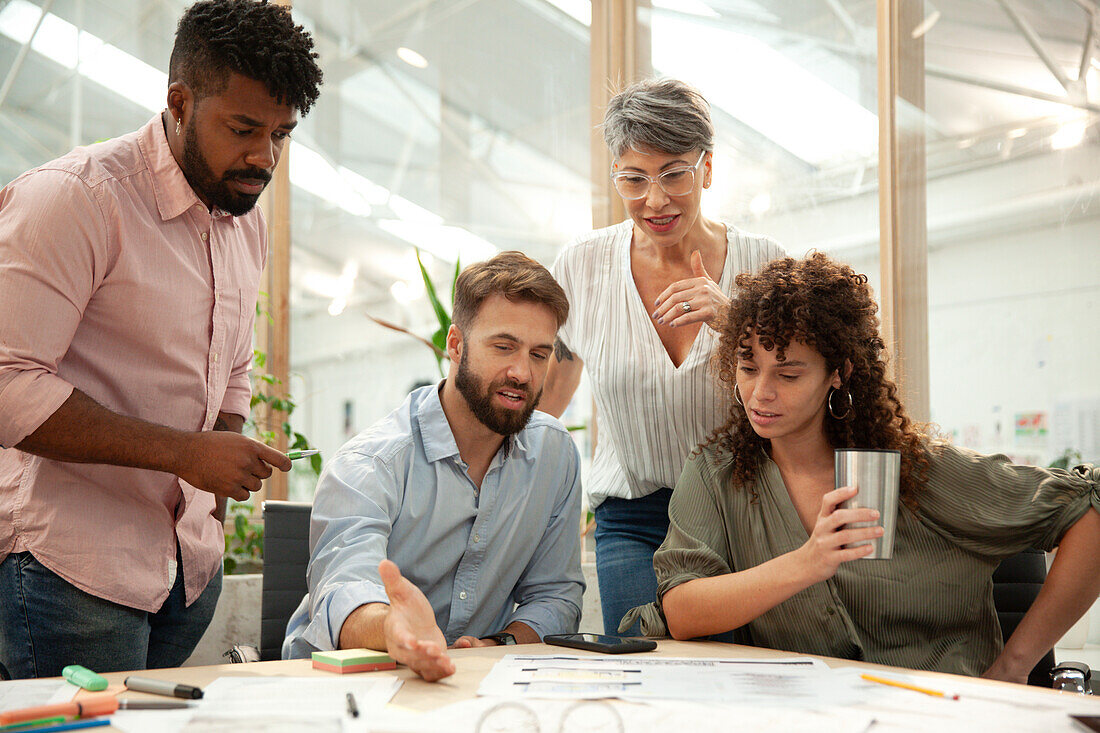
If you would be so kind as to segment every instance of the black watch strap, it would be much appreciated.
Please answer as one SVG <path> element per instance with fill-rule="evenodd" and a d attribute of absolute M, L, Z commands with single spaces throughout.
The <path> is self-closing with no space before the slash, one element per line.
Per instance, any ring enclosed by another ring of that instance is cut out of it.
<path fill-rule="evenodd" d="M 495 640 L 500 645 L 516 645 L 517 641 L 512 633 L 502 631 L 497 633 L 486 635 L 479 638 L 485 640 Z"/>

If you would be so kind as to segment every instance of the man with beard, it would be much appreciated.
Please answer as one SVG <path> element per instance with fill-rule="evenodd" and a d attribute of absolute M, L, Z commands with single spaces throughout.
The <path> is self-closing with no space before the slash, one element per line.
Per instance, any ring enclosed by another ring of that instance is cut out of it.
<path fill-rule="evenodd" d="M 0 192 L 0 431 L 0 660 L 15 677 L 55 676 L 75 661 L 101 672 L 178 665 L 186 660 L 209 623 L 221 588 L 222 520 L 226 497 L 245 499 L 273 469 L 290 470 L 286 455 L 238 434 L 250 410 L 249 368 L 255 303 L 267 249 L 266 226 L 256 203 L 300 114 L 306 114 L 316 99 L 321 78 L 311 38 L 283 7 L 244 0 L 210 0 L 191 5 L 180 20 L 170 62 L 167 108 L 134 133 L 71 152 L 19 177 Z"/>
<path fill-rule="evenodd" d="M 547 634 L 574 632 L 578 625 L 584 585 L 579 565 L 580 472 L 578 451 L 560 421 L 536 410 L 556 334 L 569 312 L 564 292 L 545 268 L 518 252 L 506 252 L 465 269 L 456 282 L 453 323 L 447 337 L 449 377 L 440 384 L 414 390 L 398 409 L 344 445 L 322 473 L 313 506 L 310 537 L 309 592 L 289 622 L 283 657 L 305 657 L 312 651 L 365 647 L 385 651 L 431 682 L 455 671 L 444 649 L 497 644 L 534 643 Z"/>

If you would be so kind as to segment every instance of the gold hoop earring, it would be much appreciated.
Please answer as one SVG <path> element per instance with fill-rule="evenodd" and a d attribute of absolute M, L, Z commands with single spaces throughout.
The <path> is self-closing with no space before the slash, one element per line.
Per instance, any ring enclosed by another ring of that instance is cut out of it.
<path fill-rule="evenodd" d="M 736 403 L 740 406 L 744 408 L 744 404 L 740 396 L 737 383 L 735 384 L 733 390 L 733 398 Z"/>
<path fill-rule="evenodd" d="M 847 397 L 847 408 L 843 414 L 838 415 L 832 403 L 832 398 L 834 394 L 840 392 L 840 390 L 832 387 L 827 398 L 827 406 L 830 416 L 839 421 L 847 418 L 851 414 L 853 406 L 853 401 L 850 391 L 843 392 Z"/>
<path fill-rule="evenodd" d="M 182 118 L 179 118 L 176 120 L 175 133 L 178 137 L 181 133 Z"/>

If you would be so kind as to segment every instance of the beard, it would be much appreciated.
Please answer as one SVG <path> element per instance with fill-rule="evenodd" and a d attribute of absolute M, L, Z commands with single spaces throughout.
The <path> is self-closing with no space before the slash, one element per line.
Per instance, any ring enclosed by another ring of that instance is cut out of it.
<path fill-rule="evenodd" d="M 512 380 L 500 380 L 485 387 L 483 382 L 468 365 L 468 349 L 464 349 L 455 378 L 455 385 L 473 414 L 481 423 L 494 432 L 504 436 L 509 436 L 519 432 L 526 426 L 541 397 L 542 390 L 531 400 L 528 388 Z M 527 406 L 521 410 L 510 410 L 493 405 L 492 398 L 499 389 L 506 389 L 523 394 L 528 398 Z"/>
<path fill-rule="evenodd" d="M 219 178 L 213 171 L 202 153 L 193 116 L 185 131 L 181 169 L 189 184 L 201 199 L 233 216 L 240 216 L 249 212 L 255 206 L 260 194 L 251 195 L 239 192 L 229 188 L 228 183 L 235 179 L 249 179 L 262 180 L 265 184 L 271 180 L 271 174 L 266 170 L 254 168 L 228 170 Z"/>

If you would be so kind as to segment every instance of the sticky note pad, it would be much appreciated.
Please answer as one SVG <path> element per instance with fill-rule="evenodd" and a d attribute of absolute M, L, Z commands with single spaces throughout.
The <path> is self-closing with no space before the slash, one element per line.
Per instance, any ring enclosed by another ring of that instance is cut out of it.
<path fill-rule="evenodd" d="M 313 652 L 312 657 L 312 664 L 313 668 L 342 674 L 395 669 L 397 664 L 387 653 L 365 649 L 347 649 L 325 652 Z"/>

